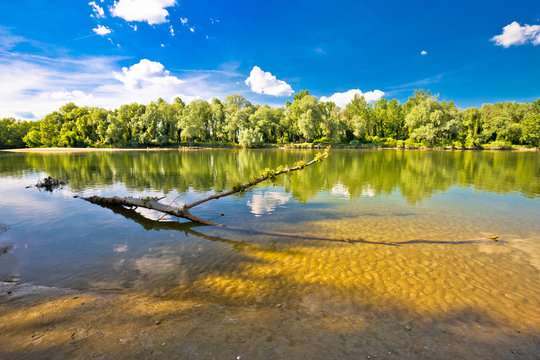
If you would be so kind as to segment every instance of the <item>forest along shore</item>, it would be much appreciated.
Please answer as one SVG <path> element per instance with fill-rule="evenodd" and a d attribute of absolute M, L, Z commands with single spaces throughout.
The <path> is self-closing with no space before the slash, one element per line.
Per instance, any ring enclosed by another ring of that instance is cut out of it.
<path fill-rule="evenodd" d="M 90 107 L 80 107 L 71 102 L 37 121 L 22 121 L 12 118 L 0 119 L 0 148 L 43 147 L 67 147 L 71 148 L 92 147 L 136 148 L 190 145 L 195 142 L 255 147 L 270 145 L 306 143 L 315 145 L 374 146 L 405 148 L 431 147 L 509 149 L 515 146 L 540 147 L 540 99 L 530 103 L 505 102 L 460 109 L 451 101 L 445 101 L 425 90 L 418 90 L 403 104 L 397 100 L 382 98 L 375 102 L 369 102 L 363 97 L 357 95 L 342 109 L 330 101 L 322 101 L 305 90 L 294 95 L 294 100 L 279 108 L 252 104 L 240 95 L 231 95 L 222 100 L 196 100 L 186 104 L 178 97 L 171 104 L 161 99 L 146 105 L 134 103 L 112 110 Z"/>

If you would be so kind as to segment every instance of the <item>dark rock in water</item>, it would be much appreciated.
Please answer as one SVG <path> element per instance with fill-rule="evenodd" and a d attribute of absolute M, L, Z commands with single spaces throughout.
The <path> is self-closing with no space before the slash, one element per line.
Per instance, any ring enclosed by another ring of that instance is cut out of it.
<path fill-rule="evenodd" d="M 62 180 L 53 178 L 50 176 L 47 177 L 38 181 L 39 182 L 35 185 L 38 189 L 42 190 L 43 189 L 47 191 L 51 192 L 56 189 L 60 189 L 64 187 L 63 186 L 67 185 L 67 182 Z"/>
<path fill-rule="evenodd" d="M 8 253 L 13 247 L 13 245 L 11 244 L 0 244 L 0 256 Z"/>

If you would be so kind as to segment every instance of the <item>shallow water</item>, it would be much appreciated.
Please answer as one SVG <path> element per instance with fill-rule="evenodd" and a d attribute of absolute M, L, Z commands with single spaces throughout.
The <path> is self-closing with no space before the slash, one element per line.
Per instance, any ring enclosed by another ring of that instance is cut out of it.
<path fill-rule="evenodd" d="M 540 153 L 451 151 L 335 150 L 326 162 L 279 179 L 275 184 L 264 184 L 247 193 L 204 204 L 192 212 L 214 221 L 243 227 L 332 238 L 338 241 L 304 240 L 259 235 L 205 227 L 191 227 L 163 217 L 158 224 L 143 217 L 158 219 L 161 215 L 146 211 L 113 210 L 88 203 L 73 195 L 105 195 L 166 196 L 163 202 L 181 204 L 227 188 L 258 173 L 262 169 L 313 157 L 314 151 L 241 150 L 202 150 L 198 151 L 57 153 L 0 153 L 0 244 L 11 246 L 7 254 L 0 255 L 0 280 L 77 289 L 145 294 L 162 298 L 203 300 L 228 306 L 277 305 L 317 318 L 310 328 L 338 334 L 376 327 L 380 335 L 398 329 L 436 329 L 489 344 L 498 332 L 526 333 L 538 342 L 540 330 Z M 51 193 L 25 187 L 48 175 L 69 181 L 68 188 Z M 499 242 L 486 239 L 488 235 L 499 235 Z"/>

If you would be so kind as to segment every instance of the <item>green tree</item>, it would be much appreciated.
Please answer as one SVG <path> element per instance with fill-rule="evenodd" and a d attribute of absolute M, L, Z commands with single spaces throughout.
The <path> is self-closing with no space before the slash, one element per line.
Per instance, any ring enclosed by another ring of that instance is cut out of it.
<path fill-rule="evenodd" d="M 206 100 L 196 100 L 191 102 L 184 111 L 180 124 L 182 130 L 181 135 L 182 140 L 187 141 L 198 139 L 203 141 L 207 139 L 207 129 L 212 117 L 211 106 Z"/>

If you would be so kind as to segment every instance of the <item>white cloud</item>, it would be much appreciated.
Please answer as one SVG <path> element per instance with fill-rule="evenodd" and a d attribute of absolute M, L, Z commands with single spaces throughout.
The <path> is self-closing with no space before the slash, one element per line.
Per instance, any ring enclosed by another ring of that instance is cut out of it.
<path fill-rule="evenodd" d="M 195 31 L 196 30 L 192 27 L 190 27 L 189 29 L 193 34 Z"/>
<path fill-rule="evenodd" d="M 173 36 L 175 36 L 175 32 L 173 27 L 174 26 L 170 25 L 169 29 L 171 36 L 175 37 Z"/>
<path fill-rule="evenodd" d="M 540 25 L 527 25 L 521 26 L 515 21 L 510 24 L 504 27 L 502 34 L 494 36 L 491 40 L 495 42 L 496 45 L 501 46 L 507 48 L 513 45 L 522 45 L 531 42 L 535 45 L 540 45 Z"/>
<path fill-rule="evenodd" d="M 0 26 L 0 51 L 5 50 L 10 50 L 20 43 L 33 43 L 27 39 L 23 37 L 11 34 L 8 30 Z"/>
<path fill-rule="evenodd" d="M 145 104 L 156 100 L 160 97 L 169 102 L 178 96 L 188 103 L 196 99 L 222 98 L 231 94 L 241 94 L 248 91 L 243 83 L 244 77 L 236 71 L 238 64 L 225 63 L 217 69 L 207 70 L 183 70 L 173 74 L 168 72 L 163 64 L 147 60 L 136 61 L 123 69 L 118 64 L 126 58 L 109 56 L 77 57 L 66 56 L 64 48 L 56 50 L 49 45 L 15 35 L 0 27 L 0 118 L 11 117 L 26 119 L 40 119 L 50 112 L 57 110 L 67 102 L 72 101 L 79 106 L 93 106 L 114 109 L 121 105 L 135 102 Z M 25 54 L 16 50 L 19 43 L 27 43 L 42 50 L 42 55 Z"/>
<path fill-rule="evenodd" d="M 363 96 L 366 101 L 369 102 L 377 101 L 384 96 L 384 92 L 379 90 L 375 90 L 366 92 L 365 93 L 358 89 L 352 89 L 345 92 L 339 93 L 335 93 L 329 97 L 322 96 L 320 99 L 322 101 L 331 101 L 341 108 L 345 108 L 348 103 L 356 96 L 354 95 Z"/>
<path fill-rule="evenodd" d="M 103 18 L 105 17 L 104 10 L 101 6 L 97 5 L 95 1 L 93 1 L 88 3 L 92 8 L 93 12 L 92 16 L 96 17 L 97 18 Z"/>
<path fill-rule="evenodd" d="M 264 192 L 256 193 L 252 194 L 252 199 L 247 201 L 247 206 L 250 207 L 252 213 L 258 216 L 273 212 L 277 207 L 286 204 L 293 197 L 289 194 L 274 190 Z"/>
<path fill-rule="evenodd" d="M 91 95 L 86 94 L 82 91 L 79 90 L 75 90 L 70 92 L 68 91 L 61 91 L 51 92 L 50 94 L 50 98 L 54 100 L 71 101 L 81 100 L 85 100 L 90 98 L 93 96 Z"/>
<path fill-rule="evenodd" d="M 91 29 L 98 35 L 104 36 L 111 33 L 112 32 L 111 29 L 108 28 L 104 26 L 100 25 L 96 28 Z"/>
<path fill-rule="evenodd" d="M 288 85 L 285 81 L 279 80 L 273 75 L 269 72 L 265 72 L 261 70 L 258 66 L 254 66 L 250 73 L 250 76 L 246 79 L 245 84 L 249 86 L 253 92 L 260 94 L 264 94 L 283 97 L 283 96 L 291 96 L 294 92 L 289 84 Z"/>
<path fill-rule="evenodd" d="M 111 57 L 97 57 L 78 59 L 58 57 L 39 57 L 20 54 L 16 56 L 2 57 L 0 53 L 0 118 L 11 117 L 30 119 L 39 119 L 70 101 L 80 106 L 96 106 L 113 109 L 125 104 L 136 102 L 146 104 L 160 97 L 171 102 L 177 95 L 187 102 L 200 98 L 224 97 L 231 93 L 239 92 L 238 87 L 232 85 L 229 76 L 224 76 L 220 73 L 204 73 L 197 72 L 181 80 L 164 70 L 163 65 L 146 60 L 120 71 L 116 64 L 119 59 Z"/>
<path fill-rule="evenodd" d="M 122 73 L 115 73 L 115 78 L 122 82 L 128 90 L 139 89 L 145 86 L 165 86 L 178 85 L 184 82 L 178 78 L 170 75 L 169 71 L 165 70 L 162 64 L 158 62 L 151 61 L 147 59 L 142 59 L 139 63 L 135 64 L 128 68 L 126 67 L 122 68 Z"/>
<path fill-rule="evenodd" d="M 422 50 L 420 54 L 422 55 L 426 55 L 429 53 L 425 50 Z"/>
<path fill-rule="evenodd" d="M 111 15 L 122 18 L 127 21 L 131 21 L 146 22 L 151 25 L 168 22 L 167 17 L 170 13 L 165 8 L 174 6 L 177 4 L 177 0 L 119 0 L 114 2 L 114 4 L 111 8 Z"/>
<path fill-rule="evenodd" d="M 180 18 L 180 20 L 182 24 L 182 25 L 186 26 L 188 22 L 188 19 L 186 18 Z"/>

